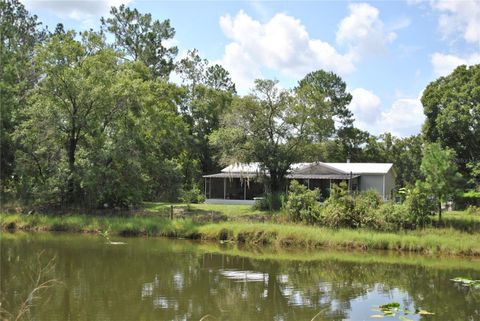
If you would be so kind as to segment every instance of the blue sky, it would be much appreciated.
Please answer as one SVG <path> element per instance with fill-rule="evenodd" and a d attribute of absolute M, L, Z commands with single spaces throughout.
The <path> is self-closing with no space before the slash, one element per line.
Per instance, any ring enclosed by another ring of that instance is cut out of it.
<path fill-rule="evenodd" d="M 27 10 L 39 16 L 40 20 L 52 30 L 59 21 L 67 27 L 79 30 L 98 27 L 100 16 L 107 16 L 110 6 L 124 3 L 143 12 L 148 12 L 158 19 L 169 19 L 176 30 L 176 36 L 172 43 L 179 47 L 179 59 L 190 49 L 197 48 L 201 56 L 213 63 L 220 63 L 229 71 L 240 93 L 248 93 L 255 78 L 278 79 L 282 87 L 291 88 L 308 72 L 320 69 L 336 72 L 345 80 L 353 98 L 350 107 L 354 113 L 357 127 L 378 134 L 388 131 L 398 136 L 406 136 L 419 133 L 424 117 L 419 99 L 426 85 L 440 76 L 446 75 L 460 64 L 480 64 L 480 1 L 470 0 L 344 1 L 148 1 L 135 0 L 52 1 L 24 0 Z"/>

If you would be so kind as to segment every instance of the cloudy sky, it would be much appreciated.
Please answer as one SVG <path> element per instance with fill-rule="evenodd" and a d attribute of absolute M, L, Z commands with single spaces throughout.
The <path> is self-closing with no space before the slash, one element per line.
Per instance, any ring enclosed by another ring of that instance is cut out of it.
<path fill-rule="evenodd" d="M 201 56 L 215 63 L 220 63 L 230 71 L 240 93 L 248 93 L 255 78 L 279 79 L 281 87 L 291 88 L 308 72 L 320 69 L 336 72 L 345 80 L 353 98 L 350 106 L 355 116 L 357 127 L 378 134 L 389 131 L 399 136 L 407 136 L 418 133 L 424 118 L 419 98 L 427 84 L 440 76 L 447 75 L 459 64 L 480 64 L 480 0 L 422 0 L 362 2 L 352 1 L 207 1 L 152 1 L 130 0 L 56 1 L 23 0 L 27 8 L 52 30 L 59 21 L 66 27 L 77 29 L 98 28 L 100 16 L 107 16 L 110 7 L 124 3 L 143 12 L 149 12 L 157 19 L 170 19 L 176 33 L 173 43 L 179 47 L 180 57 L 189 49 L 197 48 Z"/>

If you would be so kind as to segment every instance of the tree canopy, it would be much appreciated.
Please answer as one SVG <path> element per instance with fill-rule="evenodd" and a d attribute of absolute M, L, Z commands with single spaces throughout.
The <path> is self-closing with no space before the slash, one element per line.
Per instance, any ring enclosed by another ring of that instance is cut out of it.
<path fill-rule="evenodd" d="M 429 194 L 434 196 L 438 206 L 439 218 L 441 221 L 441 203 L 447 201 L 449 197 L 453 196 L 458 189 L 458 187 L 461 177 L 458 171 L 457 166 L 454 161 L 455 155 L 454 151 L 450 149 L 443 149 L 439 143 L 430 143 L 425 148 L 420 169 L 425 180 L 419 182 L 420 187 L 428 192 Z"/>
<path fill-rule="evenodd" d="M 151 15 L 126 6 L 112 7 L 109 17 L 101 19 L 101 30 L 78 31 L 68 30 L 60 23 L 52 32 L 42 29 L 37 17 L 28 13 L 18 0 L 0 1 L 0 21 L 1 193 L 2 199 L 54 206 L 135 206 L 146 200 L 178 200 L 180 195 L 199 194 L 202 174 L 210 174 L 233 162 L 258 162 L 262 169 L 269 172 L 264 179 L 268 190 L 274 194 L 284 189 L 285 176 L 295 162 L 315 161 L 338 162 L 393 162 L 397 173 L 397 187 L 410 186 L 423 179 L 433 195 L 443 202 L 451 192 L 447 188 L 457 164 L 464 177 L 470 181 L 468 187 L 480 186 L 480 132 L 480 65 L 457 68 L 451 75 L 439 78 L 426 88 L 422 100 L 427 118 L 421 135 L 399 138 L 387 133 L 376 136 L 355 127 L 353 115 L 349 107 L 352 98 L 342 77 L 321 69 L 307 74 L 293 89 L 282 89 L 276 80 L 258 79 L 249 94 L 239 95 L 228 70 L 201 57 L 197 49 L 190 49 L 182 59 L 177 59 L 178 49 L 172 43 L 176 32 L 169 20 L 154 20 Z M 447 181 L 437 181 L 439 175 Z"/>
<path fill-rule="evenodd" d="M 221 150 L 224 162 L 258 162 L 264 170 L 268 171 L 269 175 L 267 179 L 269 188 L 272 193 L 279 192 L 283 185 L 285 176 L 293 163 L 301 161 L 306 147 L 311 143 L 322 141 L 335 133 L 335 117 L 342 123 L 348 124 L 350 115 L 346 107 L 350 101 L 351 96 L 345 92 L 345 85 L 337 75 L 321 71 L 317 71 L 306 76 L 293 91 L 279 89 L 276 81 L 268 80 L 256 80 L 254 89 L 250 95 L 236 98 L 229 113 L 224 116 L 221 128 L 212 134 L 212 143 Z"/>
<path fill-rule="evenodd" d="M 442 146 L 452 148 L 456 153 L 459 168 L 466 177 L 471 177 L 470 184 L 480 186 L 480 177 L 473 171 L 480 161 L 480 65 L 469 66 L 458 66 L 454 72 L 445 77 L 441 77 L 428 85 L 421 99 L 426 119 L 423 128 L 425 139 L 430 142 L 440 142 Z"/>

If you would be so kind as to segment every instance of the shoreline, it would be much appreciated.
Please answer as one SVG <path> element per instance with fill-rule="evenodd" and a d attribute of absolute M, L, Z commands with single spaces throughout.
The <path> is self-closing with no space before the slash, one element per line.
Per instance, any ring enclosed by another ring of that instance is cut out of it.
<path fill-rule="evenodd" d="M 480 233 L 468 233 L 445 228 L 431 228 L 413 231 L 402 231 L 394 233 L 365 230 L 340 229 L 336 230 L 321 227 L 293 224 L 227 221 L 218 223 L 196 223 L 188 219 L 171 220 L 157 217 L 103 217 L 82 215 L 52 216 L 37 214 L 32 215 L 10 214 L 0 213 L 0 230 L 5 231 L 31 231 L 87 233 L 132 237 L 144 236 L 151 237 L 159 236 L 173 238 L 197 239 L 227 243 L 233 243 L 264 246 L 273 246 L 286 249 L 329 249 L 352 250 L 358 252 L 370 250 L 383 250 L 392 252 L 413 253 L 428 255 L 437 255 L 480 258 Z"/>

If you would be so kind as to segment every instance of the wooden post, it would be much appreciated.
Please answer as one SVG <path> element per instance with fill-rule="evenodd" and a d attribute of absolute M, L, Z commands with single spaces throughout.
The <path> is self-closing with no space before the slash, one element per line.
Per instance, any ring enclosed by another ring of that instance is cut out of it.
<path fill-rule="evenodd" d="M 244 183 L 244 200 L 246 200 L 246 188 L 247 182 L 245 178 Z"/>
<path fill-rule="evenodd" d="M 204 183 L 204 194 L 206 200 L 207 198 L 207 178 L 205 178 Z"/>
<path fill-rule="evenodd" d="M 173 220 L 174 216 L 173 205 L 171 205 L 170 208 L 170 219 Z"/>
<path fill-rule="evenodd" d="M 307 179 L 307 188 L 310 189 L 310 179 Z"/>
<path fill-rule="evenodd" d="M 224 199 L 226 199 L 226 191 L 227 187 L 226 186 L 226 178 L 224 178 Z"/>

